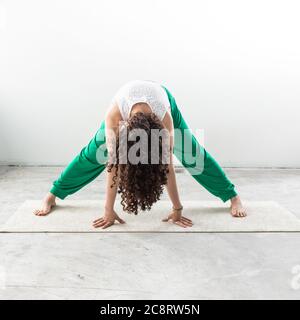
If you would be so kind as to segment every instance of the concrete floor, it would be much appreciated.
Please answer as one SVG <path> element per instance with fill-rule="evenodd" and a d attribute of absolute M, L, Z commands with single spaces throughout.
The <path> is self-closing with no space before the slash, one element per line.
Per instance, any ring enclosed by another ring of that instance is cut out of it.
<path fill-rule="evenodd" d="M 300 299 L 300 233 L 261 234 L 99 234 L 0 234 L 0 299 L 200 299 Z M 228 175 L 238 188 L 242 198 L 249 200 L 275 200 L 287 208 L 300 218 L 300 170 L 242 169 L 226 169 Z M 0 168 L 0 223 L 4 222 L 25 199 L 41 199 L 62 168 L 54 167 L 4 167 Z M 180 173 L 177 180 L 183 200 L 210 200 L 214 198 L 203 189 L 186 173 Z M 104 197 L 104 175 L 72 197 L 72 199 L 100 199 Z"/>

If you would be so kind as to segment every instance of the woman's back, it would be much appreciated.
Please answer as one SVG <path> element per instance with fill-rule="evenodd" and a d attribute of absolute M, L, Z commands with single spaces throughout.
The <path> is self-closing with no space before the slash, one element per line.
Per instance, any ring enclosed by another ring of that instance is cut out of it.
<path fill-rule="evenodd" d="M 153 81 L 147 80 L 134 80 L 128 82 L 118 89 L 111 102 L 112 107 L 113 106 L 117 105 L 121 114 L 123 120 L 129 120 L 131 110 L 134 105 L 138 103 L 146 103 L 151 109 L 154 114 L 162 121 L 164 117 L 166 112 L 170 107 L 169 99 L 165 91 L 162 86 L 158 83 Z"/>

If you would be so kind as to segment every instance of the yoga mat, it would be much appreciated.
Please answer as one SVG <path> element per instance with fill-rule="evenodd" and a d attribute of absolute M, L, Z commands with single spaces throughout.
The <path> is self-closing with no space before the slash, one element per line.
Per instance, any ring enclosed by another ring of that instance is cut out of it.
<path fill-rule="evenodd" d="M 229 203 L 225 204 L 219 201 L 183 201 L 184 209 L 184 215 L 193 220 L 194 224 L 191 228 L 182 228 L 169 222 L 163 222 L 160 220 L 167 215 L 171 207 L 170 201 L 160 201 L 154 204 L 151 211 L 141 211 L 137 216 L 123 212 L 121 205 L 117 202 L 115 208 L 118 213 L 126 222 L 126 224 L 121 224 L 117 223 L 107 229 L 96 229 L 92 227 L 92 221 L 103 215 L 104 201 L 86 200 L 68 200 L 60 201 L 55 209 L 49 215 L 41 217 L 33 214 L 34 209 L 39 208 L 41 201 L 29 200 L 22 204 L 19 208 L 0 228 L 0 232 L 27 232 L 31 233 L 40 232 L 58 233 L 59 232 L 66 233 L 113 232 L 195 232 L 202 233 L 225 232 L 296 232 L 300 231 L 300 219 L 284 208 L 275 202 L 269 201 L 265 202 L 249 201 L 244 203 L 248 213 L 247 218 L 233 218 L 229 212 Z"/>

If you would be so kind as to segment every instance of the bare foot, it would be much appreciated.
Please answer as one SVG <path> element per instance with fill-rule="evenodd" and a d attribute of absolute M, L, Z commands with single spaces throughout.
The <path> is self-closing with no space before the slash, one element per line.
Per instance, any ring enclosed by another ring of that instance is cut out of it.
<path fill-rule="evenodd" d="M 56 200 L 56 196 L 49 192 L 46 196 L 42 202 L 40 209 L 35 210 L 34 213 L 35 215 L 40 216 L 44 216 L 49 214 L 54 206 L 56 205 L 55 198 Z"/>
<path fill-rule="evenodd" d="M 231 199 L 231 202 L 230 211 L 233 217 L 245 217 L 247 216 L 246 211 L 242 204 L 240 197 L 237 195 Z"/>

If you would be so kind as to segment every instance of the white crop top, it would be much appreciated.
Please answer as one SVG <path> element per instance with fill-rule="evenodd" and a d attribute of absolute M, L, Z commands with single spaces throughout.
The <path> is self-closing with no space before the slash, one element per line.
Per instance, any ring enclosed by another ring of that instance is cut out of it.
<path fill-rule="evenodd" d="M 121 115 L 124 121 L 128 120 L 131 110 L 134 104 L 139 103 L 147 103 L 150 107 L 153 113 L 162 121 L 167 110 L 169 110 L 170 106 L 169 100 L 167 94 L 163 88 L 160 84 L 153 81 L 147 80 L 135 80 L 127 83 L 120 88 L 112 99 L 111 104 L 113 105 L 117 104 L 120 110 Z"/>

